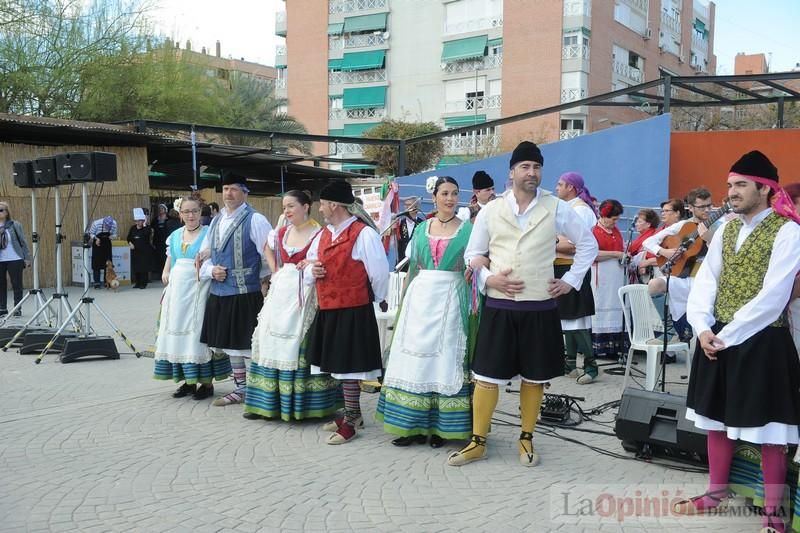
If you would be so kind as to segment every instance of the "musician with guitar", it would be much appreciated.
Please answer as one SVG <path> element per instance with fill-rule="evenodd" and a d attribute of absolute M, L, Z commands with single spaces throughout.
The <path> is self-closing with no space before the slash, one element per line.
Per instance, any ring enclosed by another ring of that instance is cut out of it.
<path fill-rule="evenodd" d="M 657 256 L 659 267 L 663 267 L 672 258 L 669 298 L 669 303 L 674 326 L 681 340 L 689 342 L 692 334 L 685 317 L 687 299 L 692 286 L 694 276 L 699 268 L 707 249 L 706 243 L 710 241 L 716 228 L 713 224 L 724 215 L 727 209 L 721 209 L 711 214 L 712 203 L 710 192 L 704 188 L 696 188 L 687 193 L 687 207 L 692 216 L 688 219 L 676 222 L 644 241 L 643 247 Z M 664 294 L 666 290 L 666 279 L 663 274 L 647 283 L 652 296 Z M 676 255 L 679 249 L 683 250 Z"/>

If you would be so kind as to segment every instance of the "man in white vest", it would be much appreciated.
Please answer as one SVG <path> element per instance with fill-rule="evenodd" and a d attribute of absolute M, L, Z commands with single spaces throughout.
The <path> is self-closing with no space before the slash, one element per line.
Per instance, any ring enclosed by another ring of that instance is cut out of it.
<path fill-rule="evenodd" d="M 542 177 L 543 157 L 535 143 L 524 141 L 513 151 L 510 162 L 511 189 L 485 206 L 477 215 L 464 259 L 475 271 L 479 288 L 486 296 L 481 318 L 472 368 L 475 380 L 473 403 L 473 434 L 468 446 L 448 457 L 448 464 L 457 467 L 486 457 L 486 441 L 490 421 L 498 400 L 499 386 L 518 376 L 522 379 L 520 391 L 521 431 L 518 446 L 520 463 L 525 466 L 535 466 L 540 460 L 533 447 L 532 439 L 544 392 L 544 384 L 563 374 L 563 340 L 556 298 L 580 288 L 585 274 L 597 254 L 598 247 L 592 234 L 574 210 L 565 202 L 539 187 Z M 561 279 L 555 278 L 553 269 L 557 235 L 564 235 L 575 244 L 576 250 L 571 268 Z M 489 266 L 483 269 L 487 257 Z"/>

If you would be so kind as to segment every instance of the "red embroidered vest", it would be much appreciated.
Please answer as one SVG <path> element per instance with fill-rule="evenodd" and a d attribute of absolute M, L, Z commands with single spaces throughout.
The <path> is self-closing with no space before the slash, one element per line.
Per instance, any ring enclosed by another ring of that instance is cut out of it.
<path fill-rule="evenodd" d="M 332 232 L 325 230 L 322 234 L 319 245 L 318 256 L 326 270 L 326 277 L 316 280 L 319 309 L 327 310 L 357 307 L 370 303 L 369 288 L 369 279 L 363 262 L 352 260 L 352 251 L 358 236 L 365 226 L 363 222 L 356 220 L 332 242 Z"/>
<path fill-rule="evenodd" d="M 299 263 L 305 259 L 308 251 L 316 233 L 308 242 L 305 247 L 294 254 L 290 256 L 286 251 L 283 245 L 284 238 L 290 226 L 283 226 L 278 230 L 276 247 L 278 248 L 280 256 L 281 264 L 285 264 L 290 263 L 295 264 Z"/>

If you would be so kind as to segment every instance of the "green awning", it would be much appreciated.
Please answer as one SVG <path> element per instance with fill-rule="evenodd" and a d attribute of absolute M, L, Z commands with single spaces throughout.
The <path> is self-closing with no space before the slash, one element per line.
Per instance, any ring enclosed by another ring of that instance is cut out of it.
<path fill-rule="evenodd" d="M 343 106 L 345 109 L 356 108 L 381 108 L 385 107 L 386 95 L 387 86 L 378 86 L 376 87 L 354 88 L 345 88 L 343 92 Z"/>
<path fill-rule="evenodd" d="M 341 166 L 343 171 L 366 170 L 371 169 L 375 169 L 376 167 L 375 165 L 346 163 Z"/>
<path fill-rule="evenodd" d="M 342 69 L 342 65 L 343 59 L 339 58 L 337 59 L 329 59 L 328 62 L 328 70 L 331 71 L 341 71 Z"/>
<path fill-rule="evenodd" d="M 695 19 L 694 26 L 694 27 L 698 32 L 705 33 L 706 31 L 705 23 L 698 19 Z"/>
<path fill-rule="evenodd" d="M 328 35 L 341 35 L 343 30 L 344 24 L 345 23 L 332 23 L 328 25 Z"/>
<path fill-rule="evenodd" d="M 335 136 L 333 137 L 340 136 L 345 136 L 344 129 L 329 129 L 328 134 L 330 136 Z"/>
<path fill-rule="evenodd" d="M 343 98 L 343 93 L 339 93 L 337 94 L 330 94 L 328 95 L 329 99 L 339 99 Z"/>
<path fill-rule="evenodd" d="M 375 14 L 352 17 L 346 17 L 343 24 L 343 33 L 354 33 L 370 31 L 383 31 L 386 29 L 387 19 L 387 13 L 379 13 Z"/>
<path fill-rule="evenodd" d="M 279 69 L 283 69 L 287 68 L 286 60 L 285 58 L 278 61 L 276 61 L 275 68 Z"/>
<path fill-rule="evenodd" d="M 341 69 L 344 71 L 352 71 L 378 69 L 384 68 L 385 58 L 385 50 L 374 50 L 370 51 L 349 53 L 344 54 Z"/>
<path fill-rule="evenodd" d="M 444 118 L 445 127 L 448 129 L 479 124 L 486 122 L 486 116 L 484 113 L 479 115 L 472 115 Z"/>
<path fill-rule="evenodd" d="M 437 164 L 435 169 L 440 169 L 460 165 L 471 161 L 475 159 L 471 156 L 459 155 L 449 155 L 441 158 Z"/>
<path fill-rule="evenodd" d="M 166 173 L 158 171 L 150 170 L 148 174 L 149 177 L 159 177 L 159 178 L 169 176 Z"/>
<path fill-rule="evenodd" d="M 375 122 L 371 123 L 345 124 L 343 131 L 345 137 L 362 137 L 364 132 L 377 126 L 380 122 Z"/>
<path fill-rule="evenodd" d="M 445 63 L 485 56 L 488 39 L 486 35 L 482 35 L 468 38 L 444 42 L 441 61 Z"/>
<path fill-rule="evenodd" d="M 487 41 L 487 46 L 490 47 L 501 46 L 503 42 L 503 38 L 495 38 L 497 39 L 492 39 Z"/>

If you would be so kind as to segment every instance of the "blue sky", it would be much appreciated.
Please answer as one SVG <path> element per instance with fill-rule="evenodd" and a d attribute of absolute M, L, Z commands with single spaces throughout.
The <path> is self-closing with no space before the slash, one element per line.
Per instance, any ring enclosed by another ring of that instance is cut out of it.
<path fill-rule="evenodd" d="M 213 51 L 216 39 L 222 41 L 223 55 L 274 65 L 274 50 L 280 39 L 274 35 L 275 11 L 285 9 L 282 0 L 226 0 L 222 3 L 191 0 L 160 0 L 158 14 L 160 30 L 180 40 L 183 45 L 187 39 L 191 39 L 195 50 L 200 50 L 203 45 Z M 717 0 L 715 50 L 717 56 L 718 74 L 732 74 L 735 55 L 739 52 L 771 54 L 771 71 L 790 70 L 800 61 L 800 0 Z"/>
<path fill-rule="evenodd" d="M 791 70 L 800 60 L 800 0 L 716 0 L 715 54 L 717 58 L 717 74 L 733 74 L 734 57 L 738 52 L 759 53 L 771 54 L 770 71 Z"/>

